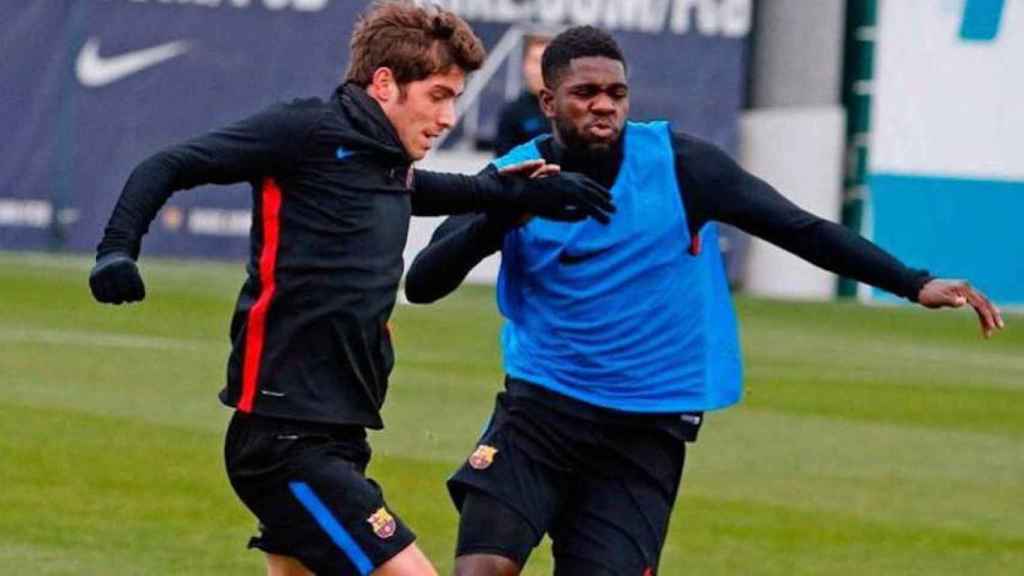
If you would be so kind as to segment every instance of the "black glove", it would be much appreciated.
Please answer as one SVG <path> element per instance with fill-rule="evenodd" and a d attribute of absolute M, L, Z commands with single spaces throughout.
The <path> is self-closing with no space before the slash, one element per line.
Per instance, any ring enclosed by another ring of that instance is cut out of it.
<path fill-rule="evenodd" d="M 607 189 L 582 174 L 570 172 L 562 172 L 556 175 L 531 179 L 520 176 L 501 176 L 502 190 L 498 197 L 498 201 L 504 201 L 507 205 L 492 207 L 505 210 L 510 209 L 520 213 L 529 213 L 540 217 L 563 221 L 578 221 L 591 217 L 606 225 L 610 220 L 610 214 L 616 211 Z"/>
<path fill-rule="evenodd" d="M 135 262 L 130 256 L 123 252 L 114 252 L 103 256 L 98 259 L 89 276 L 89 282 L 92 293 L 95 299 L 102 303 L 123 304 L 121 303 L 140 301 L 145 298 L 145 287 Z"/>

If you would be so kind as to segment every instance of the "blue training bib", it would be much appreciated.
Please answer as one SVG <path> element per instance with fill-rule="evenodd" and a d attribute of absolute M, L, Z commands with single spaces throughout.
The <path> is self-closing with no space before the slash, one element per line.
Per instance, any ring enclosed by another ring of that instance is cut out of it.
<path fill-rule="evenodd" d="M 741 361 L 735 316 L 717 243 L 717 227 L 711 223 L 701 230 L 703 244 L 712 248 L 694 255 L 687 251 L 691 240 L 677 179 L 668 123 L 630 123 L 626 125 L 624 159 L 611 193 L 618 209 L 607 226 L 590 219 L 572 224 L 536 218 L 505 236 L 498 285 L 498 305 L 506 320 L 501 337 L 507 374 L 594 405 L 630 412 L 675 412 L 719 409 L 738 402 L 742 391 Z M 498 168 L 539 157 L 538 138 L 493 161 Z"/>

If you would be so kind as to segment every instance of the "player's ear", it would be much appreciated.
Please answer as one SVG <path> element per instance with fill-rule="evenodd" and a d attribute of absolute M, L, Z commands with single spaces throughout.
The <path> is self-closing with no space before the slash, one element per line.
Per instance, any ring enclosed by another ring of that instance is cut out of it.
<path fill-rule="evenodd" d="M 550 119 L 555 117 L 554 92 L 545 86 L 538 92 L 538 97 L 541 109 L 545 116 Z"/>
<path fill-rule="evenodd" d="M 370 87 L 368 86 L 367 92 L 380 103 L 383 104 L 397 98 L 398 94 L 398 86 L 395 80 L 393 71 L 387 67 L 381 67 L 376 69 L 371 79 Z"/>

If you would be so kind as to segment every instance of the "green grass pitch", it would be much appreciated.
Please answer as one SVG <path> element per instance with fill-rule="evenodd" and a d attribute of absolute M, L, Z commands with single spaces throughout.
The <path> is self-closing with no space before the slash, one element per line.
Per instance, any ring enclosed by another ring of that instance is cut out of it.
<path fill-rule="evenodd" d="M 982 341 L 972 313 L 834 304 L 793 304 L 740 298 L 738 304 L 746 362 L 747 395 L 742 405 L 711 415 L 691 451 L 664 554 L 661 575 L 908 574 L 1024 575 L 1024 329 L 1024 316 L 1007 316 L 1008 329 L 991 341 Z M 240 264 L 188 264 L 143 259 L 150 297 L 141 305 L 105 308 L 92 302 L 85 282 L 90 263 L 84 258 L 0 254 L 0 574 L 260 574 L 261 555 L 243 548 L 256 523 L 235 499 L 224 477 L 220 443 L 229 413 L 215 399 L 224 379 L 228 318 L 244 272 Z M 385 413 L 388 428 L 370 438 L 376 452 L 370 474 L 382 483 L 390 503 L 419 533 L 421 545 L 444 574 L 451 570 L 456 517 L 443 488 L 444 480 L 471 451 L 500 384 L 498 321 L 491 290 L 472 286 L 431 307 L 398 306 L 393 320 L 398 360 Z M 535 552 L 525 574 L 550 574 L 550 557 L 546 547 Z"/>

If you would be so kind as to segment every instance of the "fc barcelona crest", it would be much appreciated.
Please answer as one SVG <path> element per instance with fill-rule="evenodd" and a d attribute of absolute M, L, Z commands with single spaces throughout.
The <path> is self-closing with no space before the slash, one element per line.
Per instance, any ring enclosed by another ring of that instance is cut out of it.
<path fill-rule="evenodd" d="M 469 458 L 468 462 L 471 467 L 477 470 L 483 470 L 489 467 L 493 462 L 495 455 L 499 450 L 489 445 L 479 445 Z"/>
<path fill-rule="evenodd" d="M 375 534 L 382 539 L 386 539 L 394 535 L 396 528 L 396 522 L 392 515 L 382 506 L 366 520 L 371 526 Z"/>

